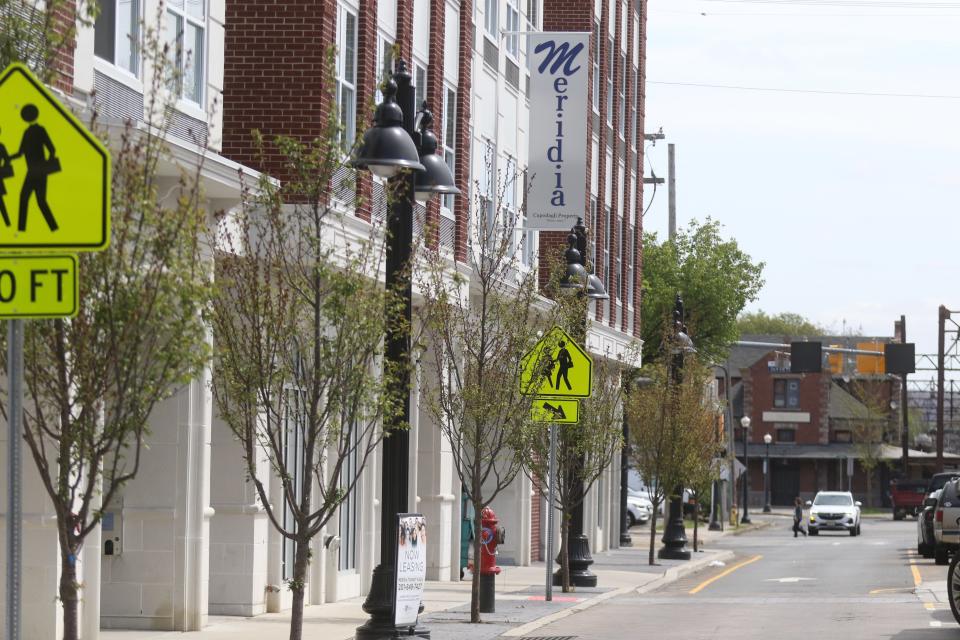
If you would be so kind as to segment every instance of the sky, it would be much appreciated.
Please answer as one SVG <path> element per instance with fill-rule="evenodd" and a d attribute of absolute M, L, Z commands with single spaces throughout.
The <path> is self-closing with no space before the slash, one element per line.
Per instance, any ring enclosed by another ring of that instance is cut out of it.
<path fill-rule="evenodd" d="M 764 261 L 765 286 L 746 311 L 796 312 L 837 332 L 891 336 L 894 321 L 905 315 L 908 341 L 916 343 L 917 353 L 937 353 L 938 305 L 960 311 L 960 12 L 960 2 L 908 0 L 649 0 L 647 56 L 646 133 L 663 129 L 667 139 L 647 148 L 647 176 L 667 177 L 667 142 L 676 144 L 677 226 L 711 217 L 756 261 Z M 656 189 L 646 186 L 644 228 L 665 238 L 668 226 L 667 185 Z"/>

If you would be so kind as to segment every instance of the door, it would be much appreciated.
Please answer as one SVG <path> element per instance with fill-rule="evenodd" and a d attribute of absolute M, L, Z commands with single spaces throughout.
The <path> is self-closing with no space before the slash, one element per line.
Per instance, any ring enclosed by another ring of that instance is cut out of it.
<path fill-rule="evenodd" d="M 792 506 L 800 491 L 800 475 L 799 464 L 795 461 L 779 459 L 771 459 L 771 504 L 779 506 Z"/>

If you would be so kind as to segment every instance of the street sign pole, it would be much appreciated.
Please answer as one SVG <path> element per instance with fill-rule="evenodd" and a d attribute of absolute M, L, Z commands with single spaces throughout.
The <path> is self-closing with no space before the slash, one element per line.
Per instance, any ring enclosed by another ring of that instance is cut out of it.
<path fill-rule="evenodd" d="M 11 640 L 20 640 L 20 617 L 21 567 L 22 554 L 21 543 L 21 455 L 23 379 L 23 320 L 8 320 L 8 367 L 9 395 L 8 418 L 8 494 L 7 525 L 6 639 Z"/>
<path fill-rule="evenodd" d="M 546 556 L 545 560 L 546 572 L 546 586 L 545 601 L 552 601 L 554 540 L 554 505 L 556 481 L 557 424 L 550 424 L 550 437 L 548 481 L 547 530 Z"/>

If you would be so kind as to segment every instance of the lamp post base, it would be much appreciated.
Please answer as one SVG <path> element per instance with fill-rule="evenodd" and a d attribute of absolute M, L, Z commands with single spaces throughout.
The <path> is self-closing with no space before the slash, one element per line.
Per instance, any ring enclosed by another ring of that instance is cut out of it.
<path fill-rule="evenodd" d="M 430 640 L 430 630 L 419 623 L 411 626 L 395 627 L 393 620 L 394 568 L 379 565 L 374 569 L 370 591 L 363 605 L 363 610 L 372 616 L 368 621 L 356 629 L 355 640 L 390 640 L 402 638 L 420 638 L 424 640 Z"/>
<path fill-rule="evenodd" d="M 745 511 L 744 514 L 742 518 L 741 519 L 741 524 L 752 524 L 752 521 L 749 516 Z"/>
<path fill-rule="evenodd" d="M 718 482 L 714 481 L 712 488 L 711 499 L 710 520 L 708 530 L 713 531 L 718 531 L 722 530 L 722 526 L 720 522 L 721 517 L 720 512 L 720 488 Z"/>
<path fill-rule="evenodd" d="M 620 537 L 619 543 L 620 547 L 632 547 L 632 539 L 628 532 L 621 532 Z"/>
<path fill-rule="evenodd" d="M 687 540 L 683 522 L 682 507 L 682 487 L 678 490 L 678 495 L 672 498 L 669 503 L 669 511 L 664 533 L 661 539 L 664 545 L 658 552 L 657 556 L 661 559 L 687 560 L 691 559 L 691 552 L 686 549 Z"/>
<path fill-rule="evenodd" d="M 584 534 L 569 537 L 569 547 L 570 584 L 577 587 L 597 587 L 598 578 L 588 569 L 594 562 L 590 552 L 588 537 Z M 553 574 L 553 586 L 562 586 L 562 568 Z M 557 563 L 561 563 L 561 559 L 558 555 Z"/>
<path fill-rule="evenodd" d="M 763 509 L 763 513 L 771 513 L 772 511 L 771 505 L 768 503 L 764 505 Z"/>

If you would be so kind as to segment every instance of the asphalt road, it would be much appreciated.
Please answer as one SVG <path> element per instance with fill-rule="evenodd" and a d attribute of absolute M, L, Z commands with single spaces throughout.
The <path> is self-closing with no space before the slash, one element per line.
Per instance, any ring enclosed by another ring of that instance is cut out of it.
<path fill-rule="evenodd" d="M 618 597 L 537 630 L 536 637 L 572 636 L 579 640 L 606 640 L 615 638 L 781 640 L 793 638 L 935 640 L 960 638 L 960 626 L 954 621 L 945 597 L 946 568 L 916 556 L 915 521 L 864 520 L 860 538 L 838 533 L 822 533 L 817 537 L 793 539 L 786 517 L 771 528 L 738 536 L 727 536 L 713 546 L 733 550 L 736 557 L 725 564 L 697 573 L 656 592 Z"/>

